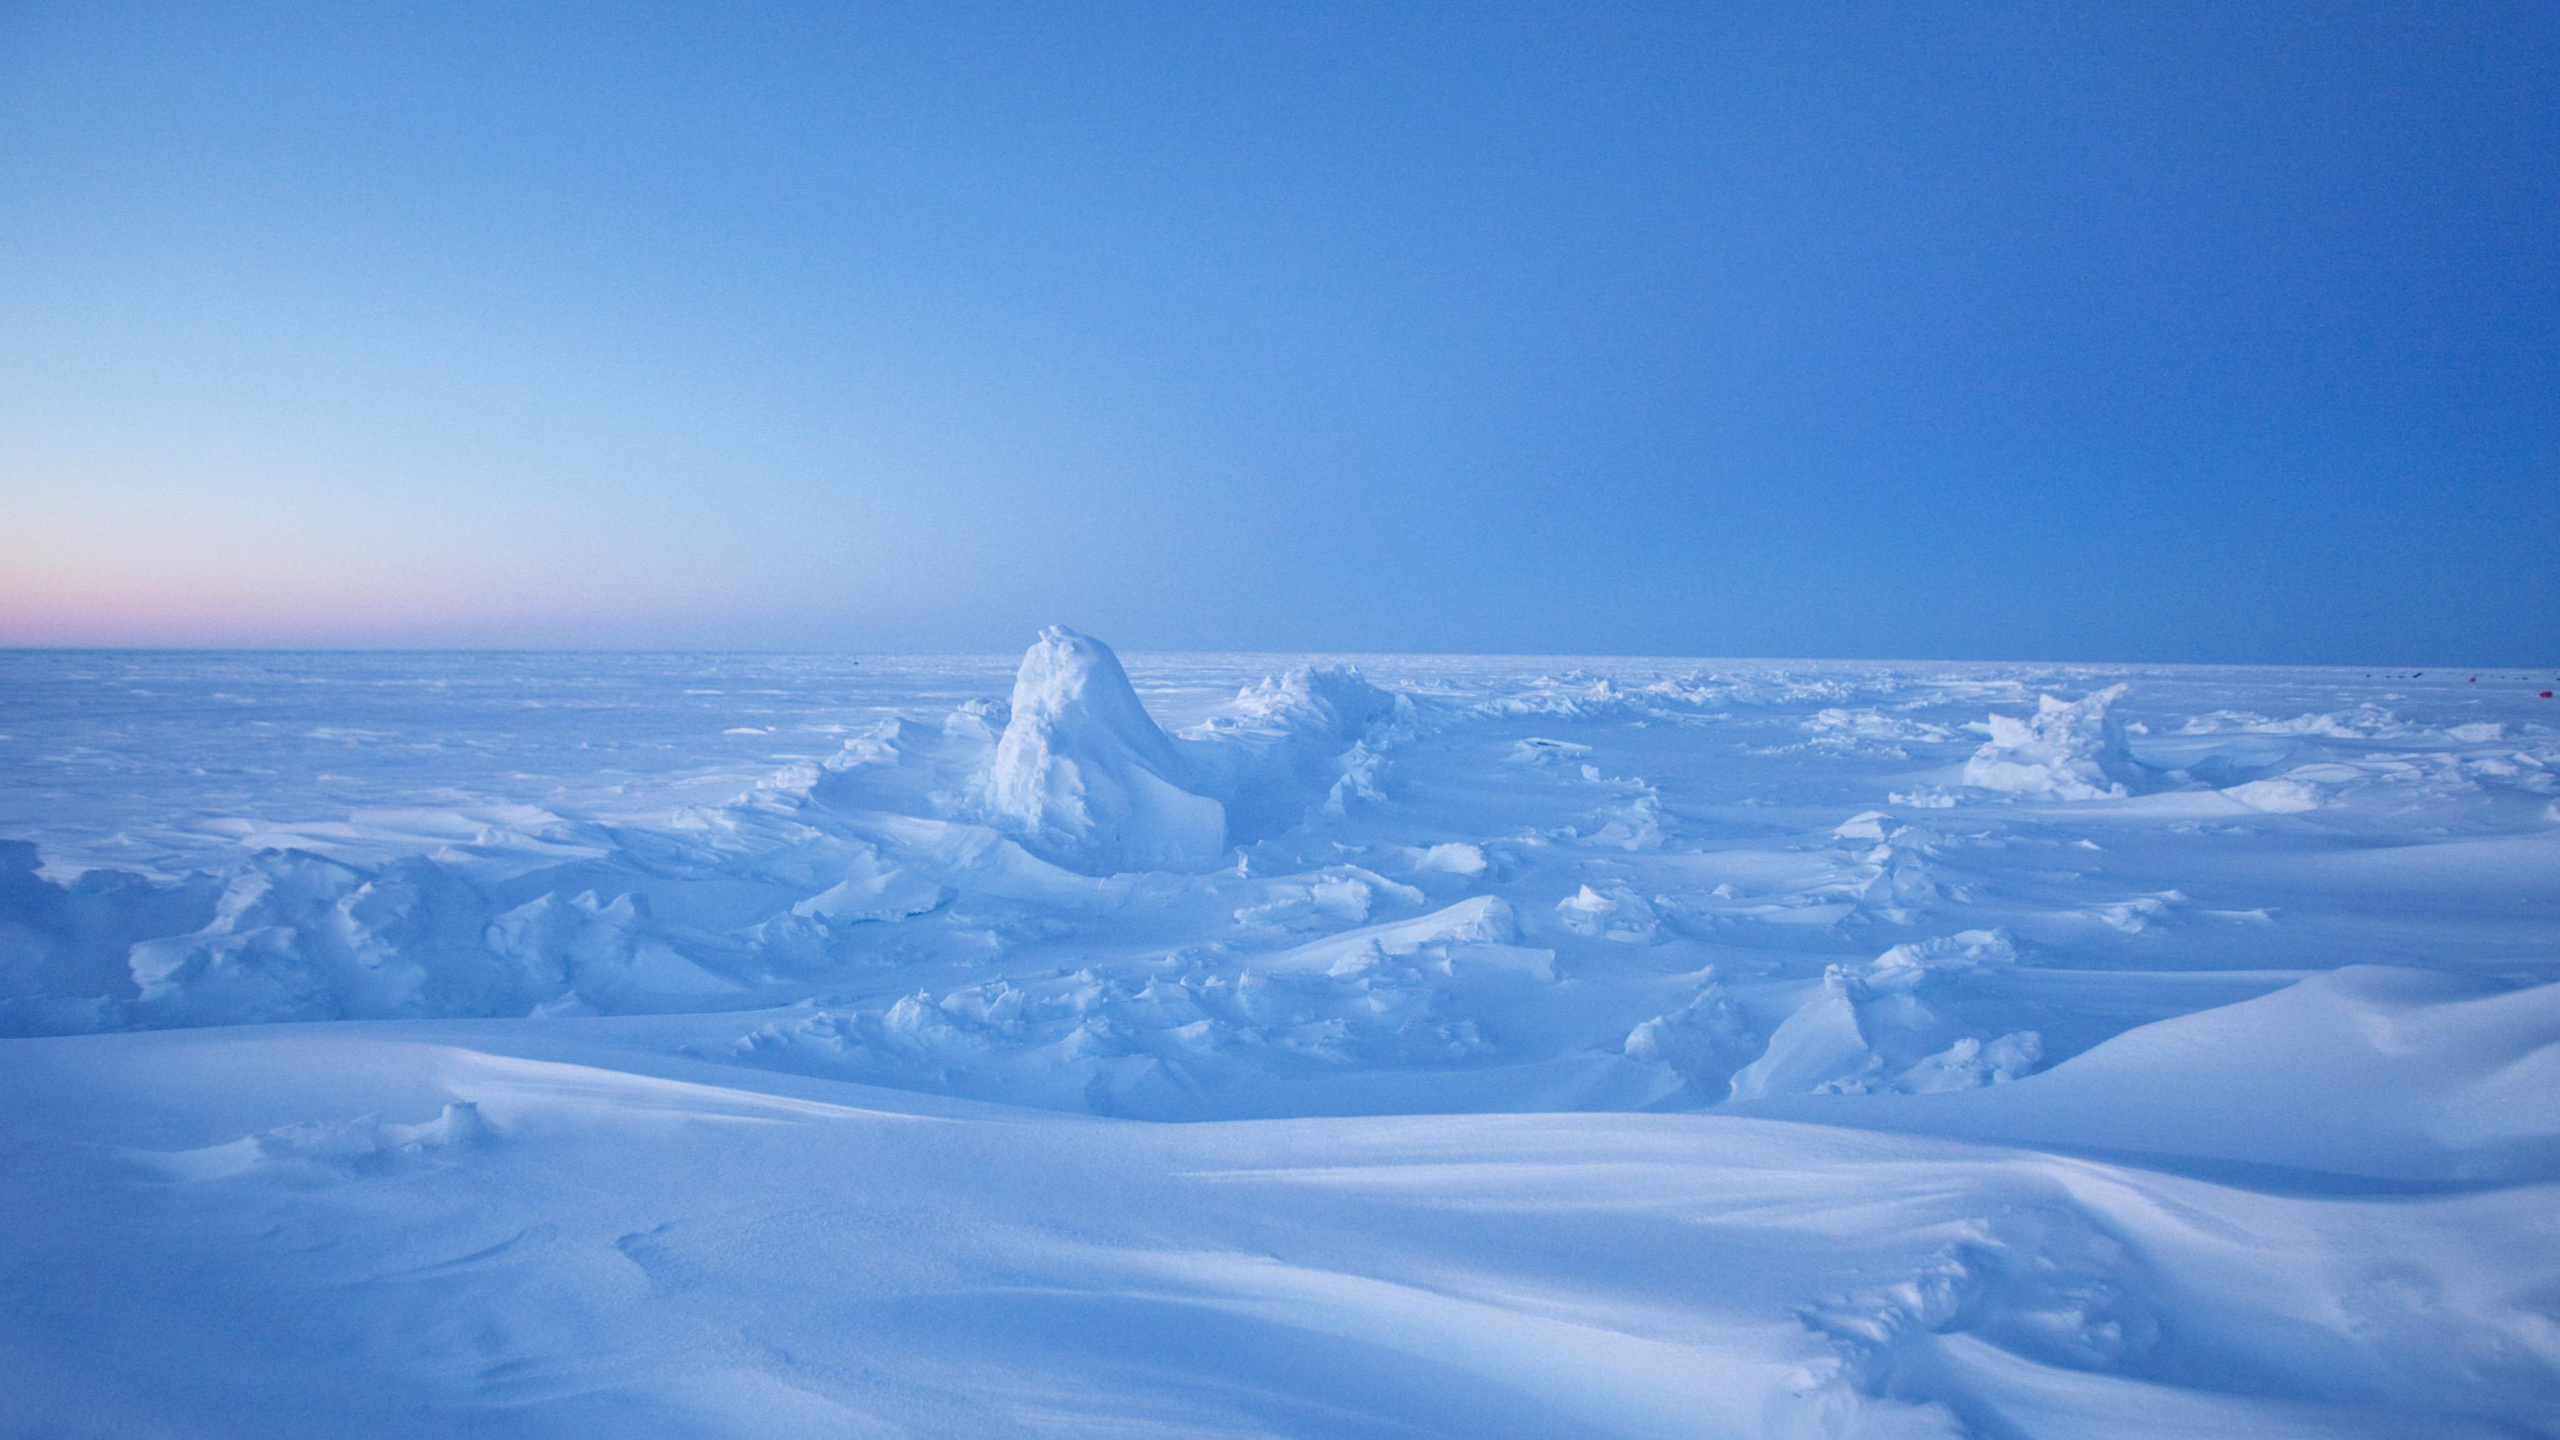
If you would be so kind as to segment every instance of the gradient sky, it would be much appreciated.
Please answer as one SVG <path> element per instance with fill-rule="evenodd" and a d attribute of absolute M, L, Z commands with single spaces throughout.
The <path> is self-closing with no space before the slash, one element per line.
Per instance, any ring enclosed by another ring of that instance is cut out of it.
<path fill-rule="evenodd" d="M 2523 5 L 928 5 L 0 4 L 0 643 L 1006 649 L 1059 620 L 1129 647 L 2503 664 L 2560 660 L 2560 9 Z"/>

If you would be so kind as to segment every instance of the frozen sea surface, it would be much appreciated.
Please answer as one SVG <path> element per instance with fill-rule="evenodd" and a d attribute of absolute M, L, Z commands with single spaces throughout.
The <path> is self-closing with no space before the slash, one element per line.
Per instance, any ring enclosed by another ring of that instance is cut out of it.
<path fill-rule="evenodd" d="M 2560 726 L 2554 674 L 1440 657 L 1130 656 L 1059 630 L 1018 658 L 0 653 L 0 1035 L 0 1433 L 40 1435 L 1930 1435 L 2540 1435 L 2560 1432 Z"/>

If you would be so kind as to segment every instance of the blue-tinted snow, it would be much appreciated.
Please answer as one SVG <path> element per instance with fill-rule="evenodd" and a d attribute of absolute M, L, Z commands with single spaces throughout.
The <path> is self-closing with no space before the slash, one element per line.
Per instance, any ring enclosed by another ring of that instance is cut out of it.
<path fill-rule="evenodd" d="M 1130 656 L 1054 631 L 1025 660 L 663 655 L 0 654 L 0 1027 L 0 1371 L 0 1431 L 83 1434 L 1358 1434 L 1683 1435 L 2532 1434 L 2560 1427 L 2560 714 L 2538 674 L 1440 657 Z"/>

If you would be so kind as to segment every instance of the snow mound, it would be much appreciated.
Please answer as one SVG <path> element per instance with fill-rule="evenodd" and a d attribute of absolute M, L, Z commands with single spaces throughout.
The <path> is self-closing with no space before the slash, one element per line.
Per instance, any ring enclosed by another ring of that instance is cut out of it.
<path fill-rule="evenodd" d="M 1543 981 L 1553 981 L 1553 951 L 1522 946 L 1515 911 L 1500 896 L 1479 896 L 1419 917 L 1352 929 L 1260 959 L 1257 966 L 1269 973 L 1312 971 L 1336 975 L 1356 974 L 1391 960 L 1414 961 L 1445 976 L 1465 967 L 1514 972 Z"/>
<path fill-rule="evenodd" d="M 1896 945 L 1865 965 L 1829 966 L 1818 990 L 1774 1030 L 1763 1054 L 1732 1077 L 1732 1098 L 1746 1101 L 1801 1094 L 1936 1093 L 2004 1084 L 2035 1072 L 2044 1056 L 2042 1037 L 2033 1029 L 1981 1033 L 1967 997 L 1986 973 L 2016 964 L 2016 950 L 2002 932 L 1973 930 L 1930 940 Z"/>
<path fill-rule="evenodd" d="M 1328 813 L 1341 816 L 1351 798 L 1380 799 L 1376 788 L 1386 746 L 1412 729 L 1412 702 L 1374 686 L 1349 666 L 1298 666 L 1241 689 L 1229 708 L 1187 733 L 1182 742 L 1199 783 L 1225 803 L 1231 843 L 1245 843 L 1297 825 L 1320 794 Z"/>
<path fill-rule="evenodd" d="M 1216 865 L 1231 845 L 1249 844 L 1298 824 L 1320 803 L 1337 816 L 1351 797 L 1375 798 L 1383 749 L 1411 719 L 1411 702 L 1373 686 L 1347 666 L 1300 666 L 1242 689 L 1228 708 L 1179 738 L 1163 730 L 1146 710 L 1114 653 L 1099 640 L 1050 626 L 1024 656 L 1002 734 L 976 790 L 982 815 L 1042 859 L 1088 874 L 1160 871 L 1196 873 Z"/>
<path fill-rule="evenodd" d="M 917 989 L 880 1008 L 825 1006 L 771 1020 L 736 1038 L 724 1058 L 756 1067 L 1051 1108 L 1150 1119 L 1198 1119 L 1252 1109 L 1321 1077 L 1389 1082 L 1412 1071 L 1488 1066 L 1498 1057 L 1474 1015 L 1506 1008 L 1496 997 L 1554 983 L 1553 952 L 1520 945 L 1517 916 L 1499 896 L 1480 896 L 1428 914 L 1360 927 L 1240 961 L 1207 946 L 1181 950 L 1139 970 L 1088 967 L 1060 975 L 979 981 L 939 994 Z M 1370 886 L 1348 875 L 1297 888 L 1328 901 L 1365 913 Z M 1405 890 L 1398 903 L 1419 903 L 1419 892 Z"/>
<path fill-rule="evenodd" d="M 2127 692 L 2127 686 L 2119 684 L 2094 692 L 2076 702 L 2064 702 L 2049 694 L 2040 697 L 2037 715 L 2024 720 L 1997 714 L 1989 716 L 1990 739 L 1976 750 L 1964 767 L 1963 784 L 2028 798 L 2072 801 L 2124 797 L 2127 787 L 2108 778 L 2106 762 L 2122 762 L 2126 752 L 2122 730 L 2108 719 L 2110 707 Z"/>
<path fill-rule="evenodd" d="M 1101 641 L 1052 625 L 1026 653 L 1017 674 L 1010 714 L 979 792 L 986 815 L 1038 856 L 1086 873 L 1205 869 L 1226 850 L 1227 818 L 1224 805 L 1194 788 L 1193 768 L 1174 741 L 1148 714 L 1115 654 Z"/>
<path fill-rule="evenodd" d="M 1559 901 L 1555 908 L 1561 925 L 1574 934 L 1631 944 L 1651 943 L 1660 931 L 1655 909 L 1630 887 L 1621 882 L 1612 882 L 1604 890 L 1585 883 L 1576 894 Z"/>
<path fill-rule="evenodd" d="M 2290 778 L 2251 780 L 2223 789 L 2221 794 L 2250 809 L 2268 813 L 2302 813 L 2320 808 L 2322 803 L 2317 785 L 2305 780 Z"/>
<path fill-rule="evenodd" d="M 2342 1174 L 2475 1183 L 2551 1179 L 2560 1168 L 2560 983 L 2520 986 L 2398 967 L 2353 964 L 2264 996 L 2135 1028 L 2024 1083 L 1947 1099 L 1927 1112 L 1894 1113 L 1888 1122 L 1955 1135 L 2226 1159 Z"/>
<path fill-rule="evenodd" d="M 1887 715 L 1872 707 L 1856 708 L 1831 707 L 1821 710 L 1798 725 L 1808 738 L 1796 748 L 1823 754 L 1901 759 L 1909 757 L 1908 745 L 1948 742 L 1959 737 L 1945 726 L 1898 715 Z"/>
<path fill-rule="evenodd" d="M 478 1147 L 489 1142 L 492 1132 L 477 1103 L 465 1100 L 445 1103 L 436 1118 L 415 1124 L 386 1124 L 371 1113 L 348 1121 L 300 1121 L 224 1144 L 157 1157 L 158 1167 L 174 1179 L 185 1181 L 217 1180 L 250 1173 L 264 1166 L 291 1166 L 326 1172 L 379 1173 L 403 1159 L 448 1149 Z"/>
<path fill-rule="evenodd" d="M 1711 967 L 1700 973 L 1700 986 L 1687 1005 L 1636 1024 L 1625 1038 L 1621 1052 L 1631 1060 L 1663 1065 L 1707 1102 L 1723 1098 L 1731 1076 L 1752 1060 L 1756 1038 Z"/>

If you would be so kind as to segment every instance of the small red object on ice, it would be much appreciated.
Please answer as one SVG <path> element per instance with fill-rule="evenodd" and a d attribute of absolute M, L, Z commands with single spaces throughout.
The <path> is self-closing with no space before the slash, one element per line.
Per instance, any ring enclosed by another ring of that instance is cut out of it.
<path fill-rule="evenodd" d="M 2553 698 L 2555 692 L 2548 690 L 2539 692 L 2539 698 Z"/>

